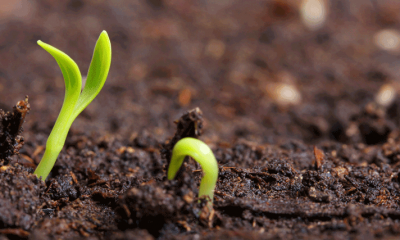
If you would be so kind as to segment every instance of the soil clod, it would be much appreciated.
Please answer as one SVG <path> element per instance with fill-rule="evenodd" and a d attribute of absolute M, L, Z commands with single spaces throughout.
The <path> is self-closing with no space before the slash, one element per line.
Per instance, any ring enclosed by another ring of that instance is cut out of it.
<path fill-rule="evenodd" d="M 22 147 L 24 143 L 24 139 L 22 135 L 21 135 L 23 130 L 22 126 L 25 120 L 26 114 L 29 113 L 30 108 L 30 104 L 28 102 L 28 96 L 26 96 L 26 99 L 18 102 L 14 107 L 12 112 L 5 112 L 0 109 L 0 159 L 2 162 L 2 164 L 8 164 L 11 156 L 18 153 L 18 152 Z"/>

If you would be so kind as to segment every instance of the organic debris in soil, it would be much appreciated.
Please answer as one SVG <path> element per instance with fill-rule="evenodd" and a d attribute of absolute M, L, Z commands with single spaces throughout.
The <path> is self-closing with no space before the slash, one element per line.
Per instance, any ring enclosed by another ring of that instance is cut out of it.
<path fill-rule="evenodd" d="M 179 231 L 189 231 L 202 228 L 197 224 L 202 210 L 206 209 L 205 202 L 198 203 L 197 194 L 192 190 L 197 189 L 199 178 L 193 178 L 192 174 L 185 172 L 183 174 L 183 180 L 171 181 L 164 179 L 164 181 L 151 180 L 129 190 L 120 198 L 120 203 L 123 210 L 121 216 L 124 221 L 120 228 L 124 229 L 129 228 L 138 228 L 145 229 L 151 234 L 156 237 L 163 236 L 165 231 L 169 232 L 173 228 L 179 229 Z"/>
<path fill-rule="evenodd" d="M 186 137 L 198 138 L 202 134 L 203 126 L 203 114 L 199 107 L 193 109 L 182 115 L 179 119 L 174 121 L 177 126 L 176 131 L 172 139 L 163 144 L 161 150 L 160 150 L 162 158 L 167 161 L 166 168 L 167 170 L 172 156 L 172 151 L 176 143 L 180 140 Z M 182 164 L 181 168 L 178 171 L 174 179 L 181 179 L 182 172 L 186 171 L 186 165 Z M 186 156 L 184 162 L 189 158 Z"/>
<path fill-rule="evenodd" d="M 8 164 L 11 156 L 18 153 L 18 152 L 22 147 L 24 143 L 24 139 L 21 135 L 23 130 L 22 126 L 25 120 L 26 114 L 29 113 L 30 108 L 30 104 L 28 102 L 28 96 L 26 96 L 25 100 L 18 101 L 14 107 L 12 112 L 5 113 L 4 111 L 0 109 L 0 160 L 4 165 Z"/>
<path fill-rule="evenodd" d="M 61 153 L 52 177 L 46 186 L 22 166 L 1 166 L 0 171 L 1 202 L 0 214 L 1 234 L 14 238 L 44 239 L 51 238 L 74 239 L 91 237 L 95 239 L 195 239 L 218 239 L 235 235 L 240 239 L 274 239 L 284 236 L 289 239 L 312 235 L 317 239 L 329 238 L 332 234 L 348 238 L 365 235 L 375 238 L 395 236 L 400 233 L 400 212 L 398 207 L 400 188 L 398 177 L 400 166 L 397 158 L 399 151 L 399 139 L 394 139 L 381 146 L 345 145 L 329 142 L 315 147 L 307 145 L 300 141 L 290 141 L 282 146 L 272 145 L 260 145 L 247 141 L 240 141 L 234 145 L 225 144 L 214 150 L 221 168 L 215 192 L 213 212 L 205 212 L 205 202 L 198 202 L 197 191 L 201 177 L 201 171 L 194 161 L 186 161 L 186 170 L 181 173 L 181 177 L 172 181 L 167 180 L 162 167 L 167 162 L 152 150 L 155 146 L 149 146 L 144 149 L 139 146 L 128 146 L 133 142 L 104 137 L 97 139 L 84 136 L 69 139 L 68 148 Z"/>
<path fill-rule="evenodd" d="M 176 228 L 187 231 L 191 231 L 199 227 L 196 222 L 201 221 L 203 225 L 208 225 L 212 219 L 212 213 L 208 212 L 204 201 L 198 202 L 197 195 L 193 190 L 198 188 L 199 177 L 193 177 L 192 171 L 184 167 L 179 172 L 179 176 L 173 181 L 168 181 L 165 176 L 161 179 L 153 178 L 127 191 L 119 200 L 122 209 L 121 214 L 123 221 L 120 227 L 125 228 L 131 227 L 146 229 L 151 234 L 156 237 L 162 236 L 164 231 L 168 231 L 172 228 Z M 174 145 L 181 139 L 187 137 L 198 138 L 201 134 L 203 122 L 202 113 L 199 108 L 192 109 L 174 122 L 178 125 L 174 137 L 162 146 L 161 152 L 163 159 L 169 162 Z"/>
<path fill-rule="evenodd" d="M 177 125 L 176 132 L 172 139 L 163 144 L 161 151 L 162 157 L 167 160 L 168 164 L 170 163 L 173 148 L 177 142 L 183 138 L 187 137 L 198 138 L 202 134 L 203 126 L 203 114 L 199 107 L 193 109 L 182 115 L 179 119 L 173 122 Z"/>
<path fill-rule="evenodd" d="M 30 230 L 40 216 L 42 216 L 40 209 L 42 208 L 42 201 L 41 196 L 45 190 L 45 186 L 44 182 L 40 181 L 35 175 L 31 174 L 31 169 L 28 169 L 18 164 L 11 165 L 5 165 L 0 167 L 0 223 L 1 229 L 0 234 L 11 235 L 21 237 L 26 237 L 26 231 Z"/>

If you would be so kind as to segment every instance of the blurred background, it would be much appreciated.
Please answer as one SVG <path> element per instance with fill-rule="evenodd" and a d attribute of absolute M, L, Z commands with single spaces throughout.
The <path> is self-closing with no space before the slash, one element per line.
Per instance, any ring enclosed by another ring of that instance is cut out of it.
<path fill-rule="evenodd" d="M 63 102 L 64 84 L 61 73 L 54 59 L 35 43 L 38 39 L 59 48 L 76 61 L 84 76 L 87 72 L 95 43 L 101 31 L 106 29 L 112 42 L 113 58 L 108 80 L 99 95 L 77 119 L 72 128 L 72 134 L 103 134 L 133 140 L 138 135 L 153 136 L 161 142 L 175 131 L 173 120 L 194 107 L 200 107 L 206 120 L 204 137 L 206 141 L 233 142 L 240 138 L 261 143 L 278 143 L 287 139 L 299 139 L 309 143 L 327 140 L 373 144 L 385 142 L 389 133 L 399 125 L 400 102 L 396 95 L 399 90 L 400 71 L 400 1 L 396 0 L 218 0 L 193 1 L 189 0 L 78 0 L 59 1 L 49 0 L 0 0 L 0 109 L 8 110 L 26 95 L 30 97 L 31 111 L 26 120 L 25 131 L 26 141 L 34 141 L 35 136 L 43 136 L 43 142 L 53 126 Z"/>

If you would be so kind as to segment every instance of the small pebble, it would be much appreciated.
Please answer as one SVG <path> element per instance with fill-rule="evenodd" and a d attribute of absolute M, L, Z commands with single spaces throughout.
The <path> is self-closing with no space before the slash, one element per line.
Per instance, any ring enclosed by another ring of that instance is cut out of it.
<path fill-rule="evenodd" d="M 301 95 L 300 93 L 294 85 L 290 84 L 283 83 L 280 83 L 276 84 L 272 84 L 267 86 L 267 91 L 271 98 L 275 100 L 277 103 L 281 105 L 296 104 L 300 103 L 301 99 Z"/>
<path fill-rule="evenodd" d="M 304 0 L 301 2 L 300 9 L 300 15 L 303 22 L 305 26 L 311 30 L 316 30 L 323 26 L 324 23 L 326 19 L 327 13 L 327 9 L 326 4 L 324 0 Z"/>
<path fill-rule="evenodd" d="M 379 90 L 375 97 L 375 99 L 376 103 L 382 106 L 386 107 L 390 105 L 394 100 L 396 96 L 396 91 L 394 87 L 390 84 L 384 84 Z"/>
<path fill-rule="evenodd" d="M 400 35 L 399 31 L 392 29 L 385 29 L 378 31 L 374 36 L 374 41 L 376 46 L 381 49 L 386 51 L 393 52 L 398 51 L 400 47 Z"/>

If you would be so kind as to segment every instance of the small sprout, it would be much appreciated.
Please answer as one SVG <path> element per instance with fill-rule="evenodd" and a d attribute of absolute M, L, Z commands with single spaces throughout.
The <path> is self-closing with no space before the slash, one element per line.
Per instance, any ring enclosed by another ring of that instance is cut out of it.
<path fill-rule="evenodd" d="M 209 147 L 204 143 L 198 139 L 186 137 L 177 142 L 173 149 L 171 160 L 168 171 L 168 180 L 173 180 L 177 172 L 182 164 L 185 156 L 189 156 L 199 163 L 203 169 L 204 175 L 201 181 L 199 189 L 199 198 L 204 197 L 208 198 L 209 202 L 207 206 L 212 207 L 213 195 L 217 180 L 218 176 L 218 165 L 213 153 Z"/>
<path fill-rule="evenodd" d="M 34 173 L 38 178 L 42 177 L 42 180 L 45 180 L 53 167 L 58 156 L 63 147 L 69 130 L 73 122 L 76 118 L 89 104 L 97 95 L 102 88 L 106 80 L 109 70 L 111 62 L 111 44 L 107 33 L 104 30 L 97 41 L 87 76 L 85 87 L 81 93 L 82 79 L 81 74 L 77 65 L 68 55 L 50 45 L 39 40 L 38 44 L 53 56 L 57 62 L 62 72 L 65 83 L 65 95 L 64 102 L 58 117 L 47 141 L 46 145 L 46 149 L 42 159 Z"/>

